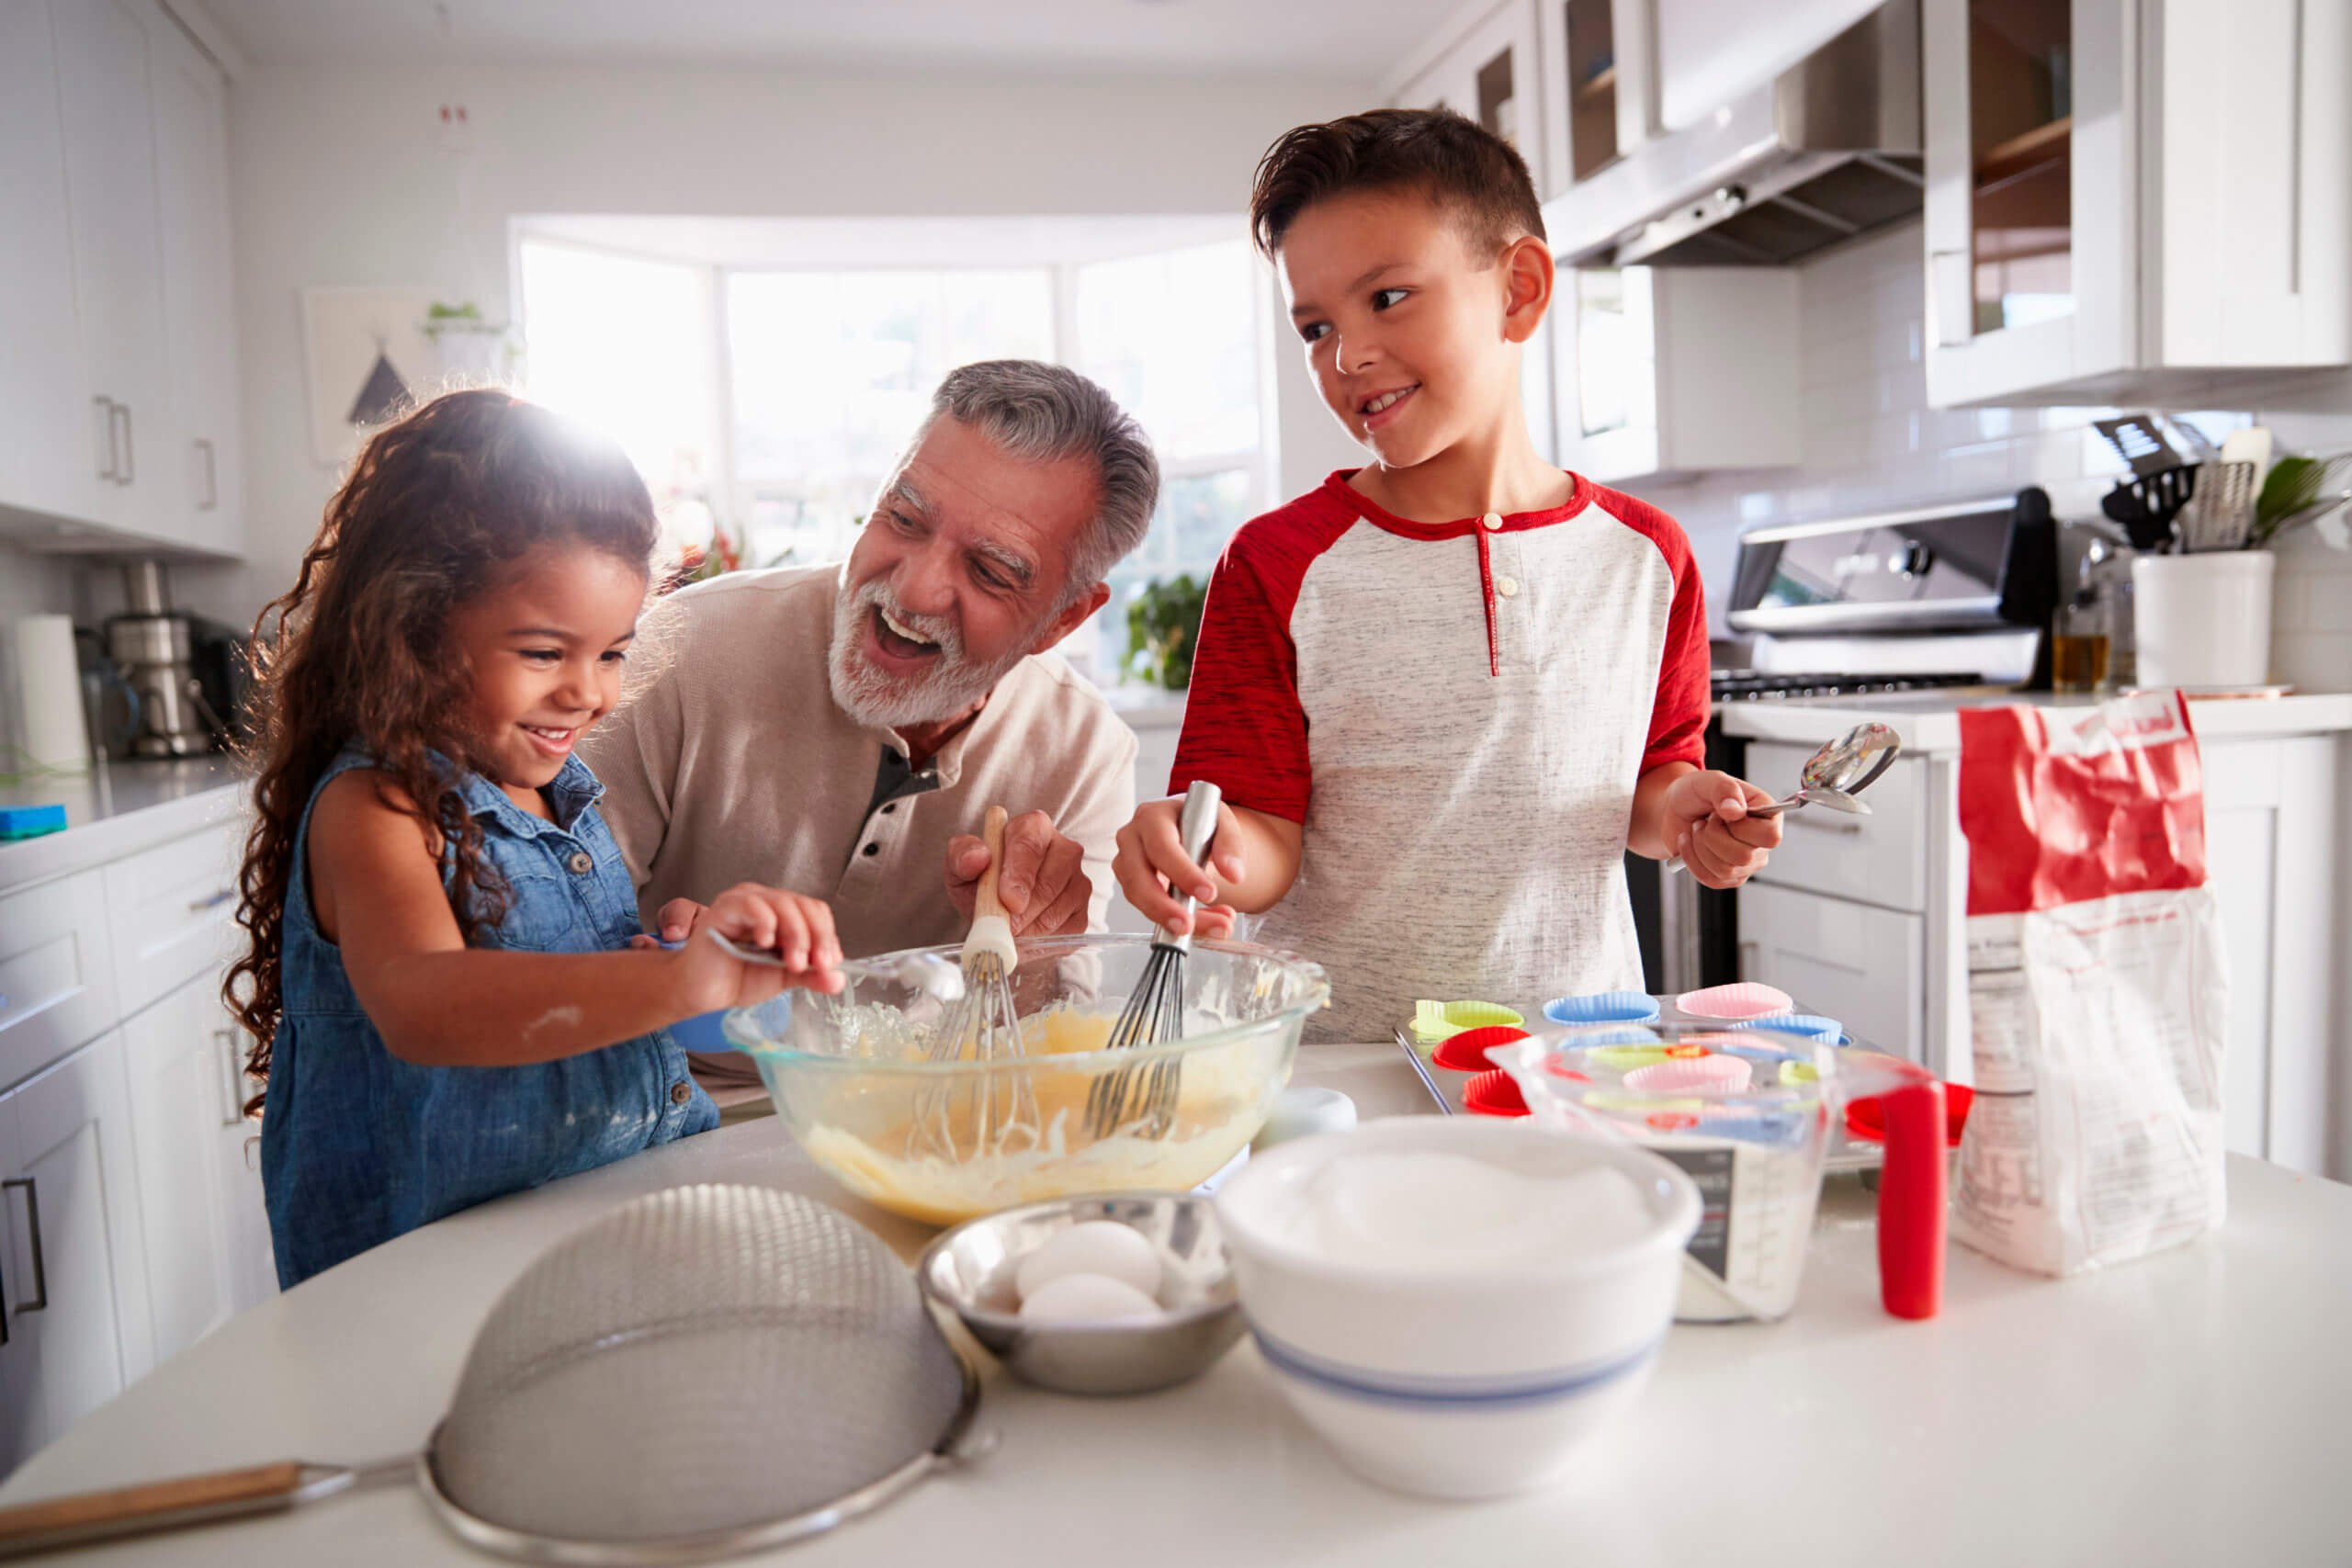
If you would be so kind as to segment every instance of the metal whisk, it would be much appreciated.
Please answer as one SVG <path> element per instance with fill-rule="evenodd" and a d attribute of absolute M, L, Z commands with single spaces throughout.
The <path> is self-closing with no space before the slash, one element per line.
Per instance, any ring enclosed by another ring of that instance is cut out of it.
<path fill-rule="evenodd" d="M 1156 933 L 1145 970 L 1107 1040 L 1106 1049 L 1118 1050 L 1177 1041 L 1184 1034 L 1185 970 L 1193 942 L 1191 931 L 1179 934 L 1163 926 Z M 1162 1137 L 1171 1124 L 1181 1089 L 1182 1060 L 1172 1053 L 1142 1068 L 1125 1068 L 1097 1077 L 1089 1094 L 1087 1130 L 1092 1137 L 1105 1138 L 1133 1122 L 1141 1137 Z M 1197 780 L 1189 786 L 1180 818 L 1180 837 L 1185 855 L 1196 864 L 1204 863 L 1216 833 L 1222 791 L 1214 784 Z M 1187 914 L 1198 906 L 1189 893 L 1181 900 Z"/>
<path fill-rule="evenodd" d="M 1016 946 L 997 890 L 1008 811 L 993 805 L 985 813 L 983 837 L 990 858 L 976 891 L 975 917 L 963 950 L 963 1000 L 946 1011 L 925 1050 L 928 1062 L 949 1062 L 962 1057 L 967 1044 L 977 1070 L 954 1075 L 920 1097 L 910 1141 L 910 1156 L 956 1161 L 1035 1147 L 1041 1136 L 1039 1113 L 1027 1071 L 997 1066 L 1026 1056 L 1009 979 L 1017 964 Z"/>

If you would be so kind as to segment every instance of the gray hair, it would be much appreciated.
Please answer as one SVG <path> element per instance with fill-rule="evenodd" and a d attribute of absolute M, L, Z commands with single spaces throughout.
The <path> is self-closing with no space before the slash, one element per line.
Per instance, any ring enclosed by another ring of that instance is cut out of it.
<path fill-rule="evenodd" d="M 1074 547 L 1069 576 L 1061 598 L 1066 604 L 1104 580 L 1112 569 L 1144 542 L 1157 501 L 1160 477 L 1157 459 L 1139 424 L 1096 382 L 1064 367 L 1031 360 L 1003 359 L 969 363 L 949 373 L 939 385 L 910 451 L 943 414 L 973 426 L 1011 455 L 1028 461 L 1047 462 L 1080 457 L 1091 457 L 1098 474 L 1098 503 L 1095 517 Z"/>

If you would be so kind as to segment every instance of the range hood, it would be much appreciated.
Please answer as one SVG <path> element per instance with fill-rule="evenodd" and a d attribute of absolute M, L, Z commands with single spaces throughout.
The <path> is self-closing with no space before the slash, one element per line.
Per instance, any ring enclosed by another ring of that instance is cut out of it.
<path fill-rule="evenodd" d="M 1923 192 L 1918 0 L 1891 0 L 1773 80 L 1685 129 L 1657 135 L 1577 186 L 1546 211 L 1547 230 L 1562 264 L 1583 265 L 1779 265 L 1918 212 Z"/>

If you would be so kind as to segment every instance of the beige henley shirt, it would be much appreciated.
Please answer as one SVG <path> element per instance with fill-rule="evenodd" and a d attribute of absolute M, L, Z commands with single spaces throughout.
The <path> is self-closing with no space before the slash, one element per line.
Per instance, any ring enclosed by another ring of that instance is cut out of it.
<path fill-rule="evenodd" d="M 631 869 L 646 924 L 674 897 L 707 902 L 730 885 L 749 879 L 827 900 L 847 957 L 961 941 L 967 924 L 945 893 L 944 861 L 951 838 L 978 831 L 988 805 L 1043 811 L 1086 852 L 1084 869 L 1092 882 L 1090 929 L 1103 930 L 1113 887 L 1114 833 L 1133 814 L 1136 738 L 1095 689 L 1053 653 L 1024 659 L 1000 682 L 982 711 L 930 761 L 937 786 L 902 795 L 869 813 L 884 748 L 908 753 L 896 732 L 860 727 L 831 698 L 827 671 L 838 566 L 730 573 L 682 591 L 665 604 L 661 671 L 650 687 L 584 737 L 582 752 L 605 787 L 600 808 Z M 751 1082 L 749 1063 L 734 1055 L 695 1060 L 706 1081 Z"/>

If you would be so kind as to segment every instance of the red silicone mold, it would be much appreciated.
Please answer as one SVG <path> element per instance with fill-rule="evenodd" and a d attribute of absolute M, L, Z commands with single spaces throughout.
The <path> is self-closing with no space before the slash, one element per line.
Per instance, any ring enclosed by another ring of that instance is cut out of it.
<path fill-rule="evenodd" d="M 1527 1116 L 1531 1112 L 1516 1082 L 1504 1070 L 1493 1069 L 1474 1077 L 1464 1086 L 1464 1107 L 1472 1113 L 1507 1117 Z"/>

